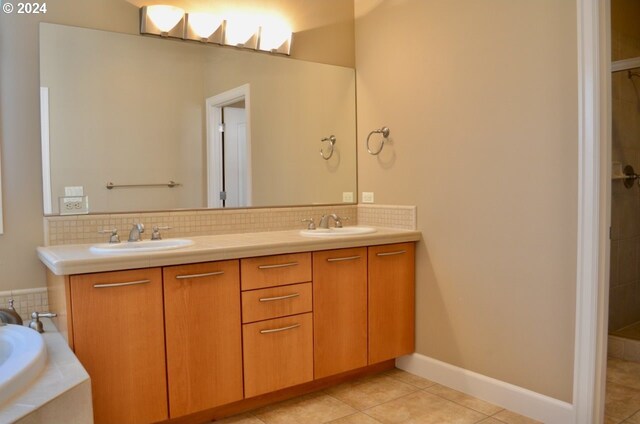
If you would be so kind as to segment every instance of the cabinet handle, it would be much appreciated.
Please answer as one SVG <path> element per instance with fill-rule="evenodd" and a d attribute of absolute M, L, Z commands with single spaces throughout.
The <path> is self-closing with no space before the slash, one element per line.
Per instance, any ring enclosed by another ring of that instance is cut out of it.
<path fill-rule="evenodd" d="M 354 256 L 335 258 L 328 258 L 327 261 L 329 262 L 333 262 L 346 261 L 359 259 L 362 257 L 358 255 L 359 256 Z"/>
<path fill-rule="evenodd" d="M 299 265 L 299 263 L 297 262 L 292 262 L 288 263 L 279 264 L 267 265 L 261 265 L 257 267 L 260 269 L 271 269 L 278 268 L 289 267 Z"/>
<path fill-rule="evenodd" d="M 198 274 L 182 275 L 178 275 L 174 278 L 179 279 L 201 278 L 203 277 L 214 276 L 225 274 L 224 273 L 224 271 L 214 271 L 216 272 L 211 272 Z"/>
<path fill-rule="evenodd" d="M 140 280 L 127 282 L 119 283 L 96 284 L 93 285 L 94 288 L 108 288 L 119 287 L 137 285 L 146 284 L 151 282 L 151 280 L 147 279 L 143 280 Z"/>
<path fill-rule="evenodd" d="M 274 329 L 260 330 L 261 335 L 262 334 L 266 334 L 284 331 L 296 328 L 301 326 L 301 324 L 295 324 L 290 326 L 279 328 Z"/>
<path fill-rule="evenodd" d="M 280 296 L 274 297 L 263 298 L 259 298 L 260 303 L 261 302 L 267 302 L 281 300 L 299 297 L 300 295 L 299 293 L 295 293 L 293 294 Z"/>
<path fill-rule="evenodd" d="M 390 256 L 402 254 L 406 253 L 406 250 L 398 250 L 400 251 L 385 252 L 377 253 L 377 256 Z"/>

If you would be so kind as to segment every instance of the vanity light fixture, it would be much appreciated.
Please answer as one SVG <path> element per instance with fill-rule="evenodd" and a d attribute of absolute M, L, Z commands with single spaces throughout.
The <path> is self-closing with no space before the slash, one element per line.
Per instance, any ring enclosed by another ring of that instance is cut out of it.
<path fill-rule="evenodd" d="M 222 44 L 223 42 L 224 20 L 212 14 L 206 13 L 187 13 L 185 18 L 186 24 L 185 35 L 185 39 L 211 43 Z"/>
<path fill-rule="evenodd" d="M 232 14 L 225 20 L 213 14 L 196 12 L 187 13 L 182 9 L 174 6 L 164 5 L 150 5 L 141 7 L 141 20 L 140 33 L 210 43 L 221 44 L 248 49 L 280 54 L 290 55 L 292 32 L 290 28 L 281 18 L 262 18 L 263 23 L 259 23 L 259 17 L 245 14 Z"/>
<path fill-rule="evenodd" d="M 184 38 L 184 22 L 185 13 L 183 9 L 174 6 L 162 5 L 150 5 L 141 8 L 141 26 L 140 33 L 147 34 L 159 35 L 163 37 Z"/>

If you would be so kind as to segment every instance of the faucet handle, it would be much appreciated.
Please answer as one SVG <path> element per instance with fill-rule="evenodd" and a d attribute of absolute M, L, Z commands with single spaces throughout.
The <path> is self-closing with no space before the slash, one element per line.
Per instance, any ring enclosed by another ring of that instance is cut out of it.
<path fill-rule="evenodd" d="M 109 243 L 118 243 L 121 241 L 120 240 L 117 228 L 109 229 L 98 230 L 98 233 L 103 234 L 110 233 Z"/>
<path fill-rule="evenodd" d="M 29 323 L 29 327 L 39 332 L 39 333 L 43 333 L 44 332 L 43 325 L 39 318 L 52 318 L 57 316 L 57 314 L 55 313 L 41 313 L 34 311 L 31 315 L 32 321 Z"/>
<path fill-rule="evenodd" d="M 168 230 L 172 228 L 173 227 L 165 226 L 159 226 L 155 225 L 152 227 L 152 231 L 151 240 L 161 240 L 162 238 L 160 231 L 161 230 Z"/>
<path fill-rule="evenodd" d="M 308 223 L 307 230 L 315 230 L 316 228 L 316 226 L 313 218 L 309 218 L 307 219 L 302 219 L 301 223 L 302 222 L 306 222 Z"/>
<path fill-rule="evenodd" d="M 341 228 L 343 227 L 342 222 L 343 220 L 348 221 L 349 219 L 349 217 L 347 216 L 345 217 L 337 217 L 339 218 L 335 220 L 335 227 L 337 228 Z"/>

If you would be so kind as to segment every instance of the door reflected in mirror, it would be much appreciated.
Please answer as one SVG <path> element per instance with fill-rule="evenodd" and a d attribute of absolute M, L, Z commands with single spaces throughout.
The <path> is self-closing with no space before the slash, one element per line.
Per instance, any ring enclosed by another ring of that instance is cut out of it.
<path fill-rule="evenodd" d="M 344 193 L 356 193 L 355 73 L 353 69 L 222 47 L 40 23 L 40 58 L 44 199 L 45 214 L 59 214 L 58 198 L 79 188 L 89 199 L 90 213 L 229 207 L 259 207 L 342 203 Z M 335 135 L 334 155 L 325 161 L 319 153 L 327 134 Z M 108 184 L 144 186 L 106 188 Z M 169 181 L 178 183 L 170 188 Z"/>

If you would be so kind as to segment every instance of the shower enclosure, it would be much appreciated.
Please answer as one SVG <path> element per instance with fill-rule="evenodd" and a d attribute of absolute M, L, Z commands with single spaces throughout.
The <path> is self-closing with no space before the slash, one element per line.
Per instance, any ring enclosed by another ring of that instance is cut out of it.
<path fill-rule="evenodd" d="M 640 362 L 640 180 L 637 173 L 640 172 L 640 38 L 624 46 L 629 52 L 636 48 L 638 56 L 612 61 L 612 156 L 613 160 L 611 250 L 610 294 L 609 309 L 609 355 Z M 617 42 L 622 38 L 619 33 Z M 617 52 L 614 47 L 614 59 Z M 616 42 L 615 33 L 612 39 Z"/>

